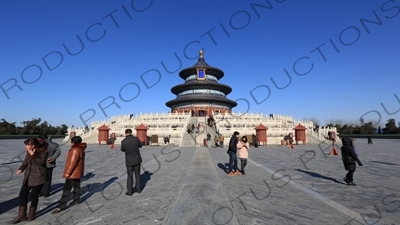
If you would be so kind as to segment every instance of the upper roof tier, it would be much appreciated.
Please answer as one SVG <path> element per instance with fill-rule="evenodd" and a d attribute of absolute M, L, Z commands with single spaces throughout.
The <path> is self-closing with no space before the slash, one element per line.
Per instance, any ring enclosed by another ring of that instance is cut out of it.
<path fill-rule="evenodd" d="M 202 89 L 206 89 L 217 90 L 221 91 L 225 94 L 227 95 L 232 92 L 232 88 L 226 85 L 218 83 L 219 82 L 214 81 L 210 81 L 206 80 L 202 81 L 192 80 L 194 81 L 189 81 L 179 85 L 174 86 L 170 91 L 176 95 L 177 95 L 182 92 L 187 90 Z"/>
<path fill-rule="evenodd" d="M 196 68 L 206 68 L 206 74 L 209 74 L 215 76 L 218 80 L 222 78 L 224 76 L 224 72 L 218 68 L 210 66 L 205 62 L 204 57 L 204 52 L 201 50 L 200 49 L 199 55 L 198 62 L 194 65 L 190 67 L 184 69 L 180 71 L 179 76 L 184 80 L 191 75 L 195 75 L 197 72 Z"/>

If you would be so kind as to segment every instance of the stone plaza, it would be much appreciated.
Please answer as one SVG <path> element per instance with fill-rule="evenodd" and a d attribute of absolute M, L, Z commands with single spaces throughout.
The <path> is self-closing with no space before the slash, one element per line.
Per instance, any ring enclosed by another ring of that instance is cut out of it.
<path fill-rule="evenodd" d="M 224 75 L 223 71 L 204 62 L 204 52 L 200 51 L 198 63 L 179 72 L 179 76 L 186 82 L 175 86 L 170 91 L 177 96 L 165 104 L 171 109 L 168 113 L 145 113 L 113 116 L 106 121 L 91 121 L 90 126 L 69 128 L 64 140 L 58 139 L 62 153 L 54 170 L 51 195 L 46 198 L 40 197 L 37 219 L 26 224 L 66 225 L 109 224 L 150 225 L 154 224 L 173 225 L 217 225 L 222 224 L 237 225 L 279 224 L 302 225 L 355 225 L 362 224 L 391 225 L 400 224 L 400 140 L 376 139 L 373 145 L 368 145 L 365 139 L 355 139 L 356 148 L 364 167 L 358 167 L 354 177 L 357 186 L 349 186 L 342 180 L 346 173 L 340 156 L 329 153 L 340 152 L 341 142 L 335 127 L 316 127 L 312 121 L 298 120 L 286 115 L 244 112 L 232 112 L 237 103 L 227 98 L 233 88 L 218 82 Z M 18 197 L 24 175 L 15 174 L 25 156 L 23 140 L 0 140 L 1 155 L 0 160 L 0 224 L 6 224 L 17 215 L 19 203 Z M 64 181 L 62 177 L 70 140 L 74 136 L 81 136 L 88 146 L 86 150 L 85 175 L 81 180 L 81 203 L 70 207 L 56 215 L 51 214 L 61 197 Z M 143 160 L 141 172 L 142 193 L 126 196 L 126 178 L 125 155 L 119 150 L 126 128 L 134 130 L 133 134 L 145 144 L 141 150 Z M 228 161 L 227 146 L 234 131 L 250 137 L 249 159 L 245 175 L 227 176 Z M 207 137 L 224 137 L 224 147 L 215 147 L 211 138 L 207 144 Z"/>
<path fill-rule="evenodd" d="M 51 214 L 61 196 L 64 182 L 62 175 L 69 144 L 63 144 L 61 139 L 55 139 L 61 146 L 62 153 L 57 162 L 53 177 L 51 196 L 47 198 L 40 197 L 37 219 L 31 222 L 24 222 L 20 224 L 46 224 L 50 225 L 71 224 L 133 224 L 137 225 L 164 224 L 280 224 L 313 225 L 326 224 L 355 225 L 362 224 L 391 225 L 400 224 L 400 140 L 376 139 L 373 145 L 368 145 L 365 139 L 356 139 L 355 144 L 358 154 L 364 166 L 358 167 L 354 175 L 356 186 L 347 186 L 342 180 L 345 172 L 340 155 L 328 155 L 332 148 L 331 142 L 326 141 L 319 144 L 296 145 L 291 150 L 287 146 L 271 145 L 249 148 L 249 160 L 245 175 L 227 176 L 226 171 L 228 157 L 226 146 L 222 148 L 209 147 L 145 146 L 141 149 L 143 160 L 141 175 L 143 193 L 126 196 L 126 168 L 124 162 L 124 155 L 117 144 L 113 150 L 109 145 L 90 144 L 86 150 L 85 175 L 82 182 L 81 204 L 69 207 L 64 212 L 55 215 Z M 1 155 L 0 162 L 0 187 L 1 191 L 0 204 L 0 224 L 6 224 L 16 216 L 18 211 L 18 194 L 22 183 L 23 175 L 14 175 L 26 155 L 22 140 L 0 140 Z M 340 144 L 333 147 L 340 153 Z"/>

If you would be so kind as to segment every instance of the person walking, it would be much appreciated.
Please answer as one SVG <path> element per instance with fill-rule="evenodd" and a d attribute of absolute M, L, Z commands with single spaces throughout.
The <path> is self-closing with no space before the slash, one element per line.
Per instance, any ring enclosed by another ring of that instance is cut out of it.
<path fill-rule="evenodd" d="M 247 136 L 243 136 L 240 141 L 239 140 L 237 145 L 238 151 L 238 158 L 240 159 L 241 165 L 241 174 L 245 175 L 244 167 L 245 168 L 247 164 L 248 155 L 249 143 L 247 139 Z"/>
<path fill-rule="evenodd" d="M 293 142 L 294 144 L 293 134 L 291 133 L 289 133 L 288 138 L 289 144 L 288 148 L 290 149 L 294 149 Z"/>
<path fill-rule="evenodd" d="M 60 156 L 61 152 L 58 144 L 54 142 L 51 141 L 46 134 L 43 134 L 39 135 L 38 140 L 41 142 L 45 141 L 48 145 L 48 150 L 47 148 L 48 153 L 48 157 L 46 162 L 47 172 L 46 182 L 44 184 L 41 190 L 40 195 L 45 197 L 45 198 L 50 196 L 50 192 L 52 180 L 52 176 L 53 170 L 56 166 L 56 159 Z"/>
<path fill-rule="evenodd" d="M 79 136 L 74 136 L 71 140 L 72 145 L 67 155 L 63 178 L 65 178 L 65 182 L 61 199 L 59 200 L 57 208 L 51 214 L 56 214 L 66 209 L 69 199 L 72 187 L 74 190 L 74 192 L 72 205 L 76 205 L 80 204 L 81 188 L 81 183 L 80 179 L 84 176 L 85 153 L 85 149 L 87 148 L 87 144 L 82 142 L 82 138 Z"/>
<path fill-rule="evenodd" d="M 373 144 L 372 140 L 370 136 L 367 136 L 368 142 L 368 144 Z"/>
<path fill-rule="evenodd" d="M 222 147 L 223 149 L 224 141 L 224 137 L 221 133 L 219 136 L 220 143 L 220 147 Z"/>
<path fill-rule="evenodd" d="M 239 136 L 239 132 L 235 131 L 232 136 L 230 140 L 227 153 L 229 154 L 229 168 L 228 175 L 232 176 L 236 175 L 241 174 L 239 170 L 238 169 L 237 162 L 238 164 L 237 151 L 237 145 Z"/>
<path fill-rule="evenodd" d="M 12 224 L 16 224 L 26 220 L 31 221 L 35 219 L 36 217 L 37 206 L 39 201 L 39 194 L 41 189 L 43 185 L 46 181 L 46 172 L 47 146 L 47 142 L 40 142 L 35 138 L 31 138 L 24 141 L 26 151 L 26 155 L 24 160 L 22 164 L 16 172 L 17 176 L 23 172 L 24 172 L 24 177 L 20 191 L 19 196 L 19 212 L 17 217 L 13 220 L 8 223 Z M 31 205 L 29 209 L 28 218 L 27 215 L 27 210 L 28 196 L 30 192 Z"/>
<path fill-rule="evenodd" d="M 343 179 L 348 185 L 352 186 L 356 186 L 356 185 L 353 181 L 353 175 L 356 169 L 356 161 L 360 167 L 361 166 L 363 165 L 359 159 L 355 151 L 352 138 L 347 137 L 343 137 L 342 140 L 343 146 L 341 147 L 342 159 L 345 168 L 348 172 L 344 178 Z"/>
<path fill-rule="evenodd" d="M 254 134 L 252 135 L 253 145 L 255 148 L 258 148 L 258 144 L 259 145 L 257 136 Z M 283 145 L 281 140 L 281 142 L 282 147 Z"/>
<path fill-rule="evenodd" d="M 214 139 L 215 146 L 216 148 L 219 147 L 219 138 L 217 134 L 215 134 Z"/>
<path fill-rule="evenodd" d="M 133 191 L 133 173 L 135 173 L 136 189 L 136 193 L 141 193 L 141 183 L 140 170 L 142 159 L 139 148 L 141 148 L 142 144 L 138 138 L 133 136 L 131 129 L 126 129 L 125 132 L 126 137 L 121 143 L 121 151 L 125 153 L 125 159 L 127 170 L 127 191 L 125 194 L 132 197 Z"/>

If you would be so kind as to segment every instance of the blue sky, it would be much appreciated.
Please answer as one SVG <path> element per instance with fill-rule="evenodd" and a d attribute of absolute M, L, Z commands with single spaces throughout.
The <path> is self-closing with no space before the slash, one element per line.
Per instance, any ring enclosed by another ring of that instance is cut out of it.
<path fill-rule="evenodd" d="M 202 1 L 198 0 L 182 1 L 99 1 L 91 0 L 37 1 L 1 0 L 0 43 L 0 118 L 17 123 L 34 118 L 41 118 L 54 125 L 82 126 L 96 120 L 106 120 L 115 115 L 145 112 L 169 112 L 164 103 L 175 98 L 169 89 L 184 81 L 178 76 L 179 71 L 196 63 L 199 50 L 204 49 L 204 56 L 207 63 L 224 71 L 226 75 L 218 82 L 232 86 L 233 91 L 227 97 L 238 102 L 235 112 L 259 112 L 289 115 L 297 119 L 317 118 L 322 125 L 337 119 L 349 123 L 358 123 L 360 117 L 382 125 L 390 118 L 400 121 L 400 1 L 356 1 L 352 0 L 316 1 Z"/>

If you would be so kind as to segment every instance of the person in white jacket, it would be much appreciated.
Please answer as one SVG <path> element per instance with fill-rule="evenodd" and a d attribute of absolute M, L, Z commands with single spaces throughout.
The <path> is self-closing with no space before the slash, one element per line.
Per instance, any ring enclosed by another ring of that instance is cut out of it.
<path fill-rule="evenodd" d="M 238 150 L 238 158 L 240 159 L 241 165 L 241 174 L 245 175 L 245 170 L 244 172 L 245 167 L 247 164 L 248 155 L 249 143 L 246 136 L 243 136 L 238 142 L 237 146 Z"/>

